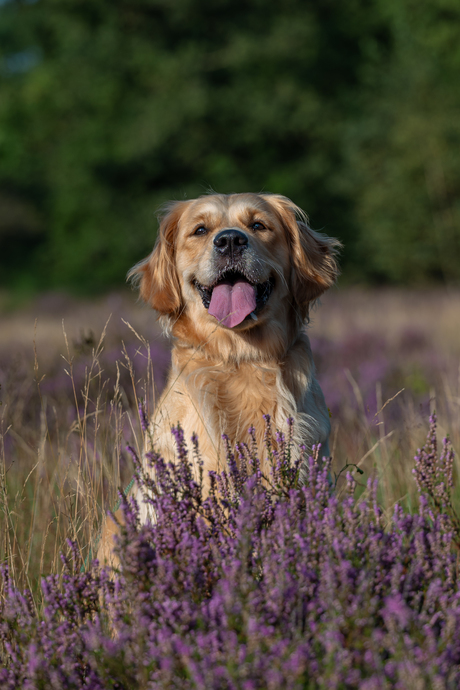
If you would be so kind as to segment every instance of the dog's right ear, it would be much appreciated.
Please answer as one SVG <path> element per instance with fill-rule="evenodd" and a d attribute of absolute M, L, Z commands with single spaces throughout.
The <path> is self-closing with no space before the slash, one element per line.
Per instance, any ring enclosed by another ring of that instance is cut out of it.
<path fill-rule="evenodd" d="M 173 316 L 179 313 L 182 307 L 182 297 L 175 259 L 176 249 L 175 245 L 179 220 L 188 201 L 168 203 L 160 217 L 160 224 L 157 239 L 153 250 L 150 256 L 140 262 L 129 271 L 128 278 L 138 285 L 142 299 L 162 315 Z"/>

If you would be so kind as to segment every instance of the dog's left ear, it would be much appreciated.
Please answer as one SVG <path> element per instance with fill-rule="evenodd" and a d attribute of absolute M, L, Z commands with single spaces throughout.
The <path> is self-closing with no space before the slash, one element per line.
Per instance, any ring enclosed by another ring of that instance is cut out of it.
<path fill-rule="evenodd" d="M 308 314 L 308 305 L 334 284 L 339 274 L 339 270 L 336 257 L 342 245 L 339 240 L 326 236 L 311 229 L 308 224 L 308 219 L 305 213 L 288 198 L 280 195 L 268 195 L 262 195 L 276 210 L 286 231 L 291 255 L 291 283 L 292 295 L 301 309 L 302 313 Z"/>

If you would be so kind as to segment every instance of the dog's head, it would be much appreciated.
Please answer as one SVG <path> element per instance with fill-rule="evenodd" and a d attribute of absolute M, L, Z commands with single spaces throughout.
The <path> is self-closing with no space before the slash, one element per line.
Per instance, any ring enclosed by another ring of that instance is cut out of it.
<path fill-rule="evenodd" d="M 279 195 L 246 193 L 240 194 L 203 196 L 197 199 L 169 204 L 162 215 L 156 244 L 151 255 L 132 269 L 129 275 L 139 280 L 141 296 L 168 321 L 174 333 L 175 324 L 183 336 L 184 321 L 206 338 L 211 329 L 221 329 L 241 335 L 248 335 L 276 323 L 296 322 L 298 329 L 307 317 L 310 304 L 335 282 L 338 272 L 335 256 L 340 242 L 310 230 L 305 214 L 287 198 Z"/>

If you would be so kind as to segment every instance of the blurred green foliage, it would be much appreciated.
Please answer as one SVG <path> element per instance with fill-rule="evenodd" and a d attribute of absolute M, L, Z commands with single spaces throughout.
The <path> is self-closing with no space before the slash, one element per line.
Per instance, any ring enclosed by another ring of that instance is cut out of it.
<path fill-rule="evenodd" d="M 250 0 L 2 0 L 0 8 L 0 284 L 23 289 L 63 287 L 86 291 L 122 284 L 127 269 L 151 250 L 156 230 L 155 211 L 165 200 L 198 196 L 211 187 L 220 192 L 265 190 L 286 194 L 308 212 L 313 226 L 339 238 L 346 244 L 342 265 L 348 280 L 411 283 L 460 279 L 460 4 L 454 0 L 285 0 L 281 3 Z"/>

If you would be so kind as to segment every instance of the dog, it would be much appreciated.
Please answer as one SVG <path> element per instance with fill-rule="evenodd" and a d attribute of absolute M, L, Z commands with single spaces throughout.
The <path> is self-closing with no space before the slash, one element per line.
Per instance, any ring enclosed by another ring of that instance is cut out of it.
<path fill-rule="evenodd" d="M 306 214 L 288 198 L 274 194 L 237 193 L 204 195 L 196 199 L 171 202 L 163 209 L 156 243 L 151 254 L 127 274 L 139 288 L 142 299 L 158 313 L 163 330 L 173 337 L 172 364 L 167 384 L 151 421 L 150 434 L 156 451 L 167 461 L 175 459 L 175 447 L 170 428 L 180 422 L 187 440 L 197 433 L 205 478 L 210 470 L 224 470 L 223 432 L 233 442 L 247 440 L 248 428 L 254 427 L 259 449 L 263 446 L 265 427 L 264 415 L 270 415 L 274 427 L 282 430 L 291 416 L 294 420 L 295 442 L 310 447 L 321 442 L 321 455 L 328 457 L 330 425 L 328 409 L 316 377 L 309 340 L 305 331 L 312 303 L 335 282 L 338 275 L 337 255 L 341 245 L 339 241 L 310 229 Z M 143 522 L 149 519 L 148 508 L 138 495 Z"/>

